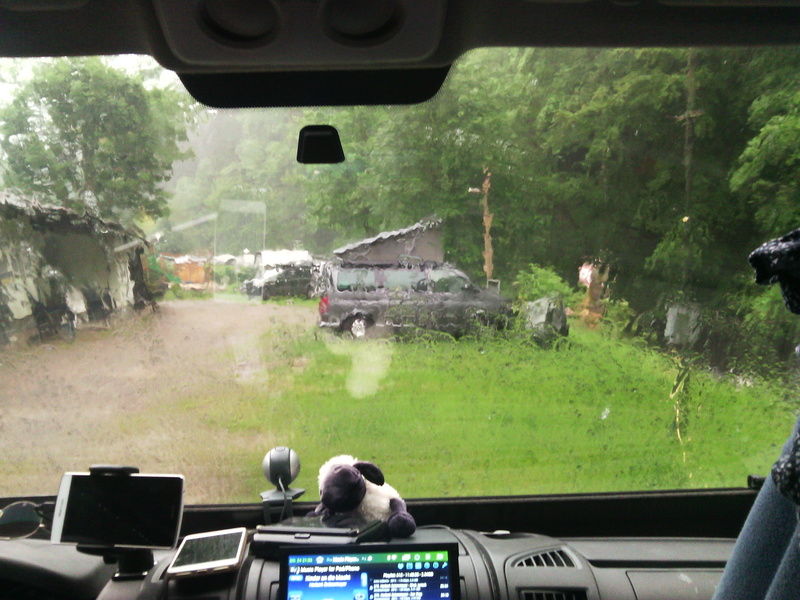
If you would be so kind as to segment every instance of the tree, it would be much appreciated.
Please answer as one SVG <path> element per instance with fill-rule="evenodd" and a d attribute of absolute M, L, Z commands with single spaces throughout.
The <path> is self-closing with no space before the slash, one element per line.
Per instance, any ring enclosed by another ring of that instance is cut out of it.
<path fill-rule="evenodd" d="M 800 84 L 800 51 L 792 49 L 766 49 L 753 57 L 748 65 L 749 86 L 756 92 L 748 111 L 748 124 L 755 133 L 742 152 L 730 177 L 731 188 L 739 198 L 745 199 L 755 211 L 755 222 L 762 239 L 779 236 L 797 227 L 800 222 L 800 178 L 798 174 L 800 155 L 797 145 L 797 137 L 800 133 L 800 95 L 797 91 Z"/>
<path fill-rule="evenodd" d="M 211 111 L 190 135 L 189 143 L 193 151 L 193 159 L 177 163 L 175 167 L 175 192 L 171 202 L 171 222 L 177 224 L 216 211 L 217 253 L 240 254 L 245 247 L 254 252 L 266 248 L 292 248 L 298 241 L 304 248 L 314 251 L 330 251 L 330 244 L 314 245 L 316 230 L 306 217 L 306 203 L 302 184 L 311 174 L 306 166 L 295 163 L 293 149 L 300 126 L 299 111 L 284 113 L 273 111 L 244 111 L 235 113 L 224 111 Z M 171 250 L 187 252 L 210 251 L 214 242 L 212 228 L 186 229 L 180 236 L 167 234 Z M 232 202 L 245 201 L 263 206 L 266 213 L 266 224 L 262 216 L 225 210 Z"/>
<path fill-rule="evenodd" d="M 68 207 L 79 211 L 127 222 L 146 216 L 157 217 L 167 212 L 167 195 L 162 185 L 171 176 L 172 162 L 183 155 L 178 143 L 186 139 L 185 101 L 181 102 L 179 92 L 167 89 L 145 89 L 141 79 L 109 67 L 99 58 L 60 59 L 44 64 L 35 71 L 31 80 L 20 88 L 11 103 L 0 112 L 0 146 L 4 154 L 3 177 L 6 187 L 39 201 Z"/>
<path fill-rule="evenodd" d="M 467 189 L 480 187 L 485 168 L 492 172 L 492 232 L 496 273 L 507 281 L 532 262 L 552 268 L 571 281 L 585 259 L 602 259 L 614 262 L 615 288 L 639 310 L 651 309 L 653 299 L 681 293 L 684 289 L 707 290 L 738 285 L 730 270 L 747 271 L 738 253 L 742 240 L 754 240 L 752 203 L 733 193 L 727 182 L 732 168 L 754 134 L 772 117 L 782 118 L 787 143 L 795 138 L 785 115 L 791 116 L 791 98 L 782 90 L 783 109 L 775 105 L 776 64 L 788 74 L 794 66 L 790 51 L 754 49 L 496 49 L 471 52 L 455 65 L 452 75 L 434 102 L 408 108 L 336 110 L 317 119 L 341 127 L 348 162 L 319 169 L 308 185 L 309 215 L 348 240 L 403 226 L 432 214 L 442 218 L 447 257 L 477 278 L 483 272 L 481 211 Z M 791 168 L 780 184 L 792 191 Z"/>
<path fill-rule="evenodd" d="M 492 243 L 496 276 L 509 282 L 532 262 L 553 270 L 567 281 L 573 281 L 582 262 L 599 259 L 612 263 L 614 293 L 642 312 L 687 290 L 701 301 L 739 290 L 748 268 L 740 255 L 741 243 L 757 244 L 764 234 L 753 227 L 754 215 L 766 231 L 768 210 L 776 209 L 785 223 L 794 220 L 796 208 L 792 142 L 800 130 L 796 94 L 797 51 L 782 49 L 495 49 L 470 52 L 455 65 L 452 75 L 434 102 L 408 107 L 319 109 L 266 118 L 266 113 L 210 117 L 206 152 L 198 143 L 196 172 L 179 186 L 177 199 L 203 198 L 210 213 L 221 199 L 262 200 L 286 227 L 267 233 L 268 240 L 300 239 L 309 244 L 315 232 L 325 231 L 312 247 L 323 252 L 348 241 L 403 227 L 429 216 L 441 217 L 446 258 L 477 279 L 483 274 L 483 228 L 481 206 L 467 190 L 480 187 L 486 168 L 491 172 Z M 285 148 L 301 124 L 329 123 L 341 130 L 347 161 L 338 165 L 288 166 Z M 218 223 L 220 239 L 260 238 L 262 224 L 252 219 L 226 234 L 224 220 Z M 775 149 L 781 170 L 759 167 Z M 786 197 L 786 207 L 777 206 L 774 189 Z M 770 145 L 755 143 L 769 134 Z"/>

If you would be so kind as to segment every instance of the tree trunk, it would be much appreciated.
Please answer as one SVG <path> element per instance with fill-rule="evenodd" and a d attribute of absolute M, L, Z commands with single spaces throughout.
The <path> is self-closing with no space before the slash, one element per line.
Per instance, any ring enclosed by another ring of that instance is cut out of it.
<path fill-rule="evenodd" d="M 687 248 L 690 244 L 692 224 L 690 213 L 692 202 L 693 172 L 693 157 L 695 142 L 695 135 L 694 120 L 701 113 L 696 110 L 696 80 L 697 54 L 695 48 L 690 48 L 687 61 L 686 82 L 686 111 L 684 115 L 684 157 L 683 161 L 684 169 L 684 238 Z M 689 276 L 689 260 L 688 255 L 683 264 L 682 283 L 683 288 L 687 285 Z"/>
<path fill-rule="evenodd" d="M 484 272 L 485 270 L 488 286 L 488 280 L 492 279 L 493 271 L 493 256 L 492 239 L 490 233 L 493 218 L 493 214 L 489 211 L 488 196 L 491 185 L 491 172 L 485 168 L 485 178 L 482 185 L 482 200 L 484 233 L 484 249 L 483 253 L 484 261 Z"/>

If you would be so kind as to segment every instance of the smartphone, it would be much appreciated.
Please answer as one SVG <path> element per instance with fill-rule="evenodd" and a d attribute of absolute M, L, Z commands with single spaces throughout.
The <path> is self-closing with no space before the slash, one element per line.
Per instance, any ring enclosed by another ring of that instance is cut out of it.
<path fill-rule="evenodd" d="M 166 572 L 167 577 L 180 577 L 198 575 L 214 574 L 237 570 L 243 561 L 247 537 L 246 527 L 229 529 L 189 535 L 185 537 Z"/>
<path fill-rule="evenodd" d="M 65 473 L 61 482 L 55 508 L 51 538 L 51 542 L 78 544 L 92 547 L 169 549 L 175 547 L 178 539 L 183 512 L 183 497 L 184 479 L 182 475 L 141 474 L 105 475 L 85 473 Z"/>

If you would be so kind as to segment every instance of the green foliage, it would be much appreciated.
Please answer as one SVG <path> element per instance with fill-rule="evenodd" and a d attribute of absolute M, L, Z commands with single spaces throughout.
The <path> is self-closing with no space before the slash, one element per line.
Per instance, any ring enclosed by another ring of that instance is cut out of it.
<path fill-rule="evenodd" d="M 96 202 L 102 215 L 158 215 L 164 208 L 164 180 L 187 122 L 196 126 L 187 141 L 195 156 L 175 163 L 169 219 L 157 224 L 166 233 L 165 247 L 177 252 L 216 253 L 299 246 L 319 253 L 384 230 L 404 227 L 430 215 L 442 218 L 445 258 L 476 278 L 483 277 L 483 227 L 480 194 L 469 193 L 491 172 L 489 196 L 496 277 L 508 282 L 525 273 L 531 296 L 539 294 L 537 276 L 528 265 L 542 265 L 565 278 L 586 260 L 610 264 L 612 299 L 605 319 L 620 330 L 629 314 L 658 311 L 667 298 L 685 297 L 705 305 L 714 348 L 727 348 L 742 369 L 752 357 L 769 355 L 785 361 L 790 354 L 789 334 L 770 334 L 756 301 L 730 305 L 729 296 L 752 297 L 743 250 L 800 225 L 797 137 L 800 133 L 800 51 L 794 48 L 652 48 L 644 49 L 490 49 L 471 52 L 460 59 L 436 100 L 416 106 L 203 113 L 201 117 L 170 90 L 144 89 L 140 79 L 115 72 L 96 59 L 57 60 L 42 67 L 0 116 L 3 150 L 7 154 L 6 183 L 40 199 L 78 207 Z M 331 123 L 341 131 L 347 161 L 336 165 L 298 165 L 291 159 L 298 128 L 307 123 Z M 739 332 L 746 330 L 776 349 L 745 353 Z M 265 207 L 259 214 L 238 213 L 224 208 L 237 199 Z M 216 212 L 217 220 L 173 233 L 170 227 Z M 89 155 L 97 159 L 94 169 L 82 166 Z M 127 167 L 111 156 L 134 161 Z M 107 93 L 92 92 L 98 82 Z"/>
<path fill-rule="evenodd" d="M 296 144 L 297 131 L 302 124 L 297 111 L 285 113 L 257 111 L 224 112 L 206 113 L 190 137 L 194 157 L 175 165 L 174 189 L 170 219 L 159 223 L 167 231 L 173 226 L 210 213 L 217 213 L 216 229 L 210 223 L 167 235 L 167 242 L 173 252 L 206 252 L 215 247 L 217 253 L 241 254 L 246 247 L 253 253 L 260 250 L 301 247 L 326 252 L 331 250 L 327 234 L 307 218 L 306 197 L 303 187 L 310 174 L 306 167 L 295 162 L 294 155 L 286 152 Z M 263 207 L 263 212 L 242 213 L 231 210 L 231 201 L 242 201 Z"/>
<path fill-rule="evenodd" d="M 237 281 L 236 267 L 229 265 L 213 265 L 213 274 L 214 282 L 218 284 L 230 284 Z"/>
<path fill-rule="evenodd" d="M 217 211 L 224 199 L 244 199 L 264 202 L 267 208 L 266 247 L 290 247 L 296 242 L 319 253 L 382 230 L 406 226 L 430 215 L 442 218 L 446 258 L 476 277 L 482 276 L 483 225 L 478 196 L 466 190 L 480 187 L 486 168 L 493 174 L 489 196 L 496 276 L 511 280 L 531 263 L 551 266 L 557 273 L 571 273 L 585 260 L 609 256 L 616 275 L 615 292 L 638 311 L 653 309 L 654 300 L 690 286 L 728 290 L 736 275 L 747 271 L 740 247 L 795 226 L 797 215 L 791 162 L 798 58 L 796 49 L 702 49 L 498 49 L 473 51 L 459 60 L 447 84 L 435 101 L 412 107 L 317 109 L 284 113 L 212 113 L 199 126 L 192 143 L 197 159 L 176 166 L 175 223 L 195 217 L 198 210 Z M 347 161 L 341 165 L 291 165 L 284 154 L 301 124 L 327 122 L 341 130 Z M 264 224 L 251 215 L 221 214 L 218 223 L 218 252 L 260 247 Z M 212 246 L 210 227 L 183 241 L 185 251 Z M 689 174 L 685 137 L 690 121 L 694 137 Z M 695 94 L 689 118 L 688 68 L 690 63 Z"/>
<path fill-rule="evenodd" d="M 736 162 L 731 166 L 730 187 L 740 201 L 745 202 L 753 212 L 753 218 L 761 239 L 778 236 L 800 225 L 800 212 L 797 207 L 800 196 L 797 168 L 799 157 L 795 142 L 800 129 L 800 95 L 797 90 L 800 79 L 800 51 L 796 48 L 772 48 L 748 52 L 748 62 L 743 70 L 742 82 L 744 97 L 748 98 L 747 119 L 749 137 Z"/>
<path fill-rule="evenodd" d="M 611 302 L 606 302 L 605 329 L 626 330 L 635 314 L 663 311 L 667 298 L 686 297 L 706 306 L 709 346 L 729 357 L 715 362 L 741 368 L 767 354 L 783 362 L 790 354 L 789 333 L 768 335 L 754 304 L 729 305 L 727 297 L 749 295 L 749 268 L 741 250 L 800 225 L 796 140 L 800 131 L 800 51 L 792 48 L 695 49 L 652 48 L 648 49 L 497 49 L 472 51 L 457 62 L 447 84 L 433 102 L 407 107 L 364 107 L 275 112 L 210 113 L 190 139 L 196 158 L 176 165 L 172 224 L 217 211 L 217 251 L 238 253 L 244 248 L 302 246 L 322 254 L 343 243 L 408 225 L 430 215 L 442 218 L 445 258 L 478 279 L 483 276 L 483 227 L 480 196 L 467 190 L 480 187 L 487 169 L 492 173 L 489 196 L 496 277 L 509 281 L 524 275 L 522 297 L 558 291 L 571 303 L 569 285 L 544 280 L 527 265 L 544 265 L 555 274 L 573 274 L 582 262 L 598 260 L 611 266 Z M 330 123 L 341 131 L 347 160 L 340 165 L 295 165 L 285 156 L 301 124 Z M 207 251 L 214 246 L 213 227 L 208 225 L 166 236 L 174 251 Z M 219 211 L 225 200 L 263 201 L 267 216 L 266 226 L 260 216 Z M 745 352 L 742 330 L 776 349 Z"/>
<path fill-rule="evenodd" d="M 602 330 L 606 332 L 612 332 L 618 336 L 629 330 L 636 316 L 635 312 L 627 301 L 621 299 L 617 300 L 608 300 L 601 301 L 605 311 L 602 320 L 604 326 Z"/>
<path fill-rule="evenodd" d="M 731 176 L 731 188 L 746 197 L 756 207 L 755 218 L 762 229 L 772 235 L 779 235 L 795 228 L 800 224 L 800 180 L 798 176 L 800 157 L 796 142 L 800 131 L 800 94 L 795 94 L 789 100 L 785 113 L 772 116 L 761 128 L 757 135 L 749 141 L 738 162 L 738 166 Z"/>
<path fill-rule="evenodd" d="M 178 283 L 172 283 L 163 298 L 165 301 L 180 300 L 210 300 L 214 295 L 210 292 L 205 290 L 193 289 L 185 289 Z"/>
<path fill-rule="evenodd" d="M 238 271 L 236 277 L 238 282 L 241 283 L 246 280 L 253 279 L 255 276 L 256 271 L 255 267 L 249 266 L 245 266 L 241 267 L 238 267 Z"/>
<path fill-rule="evenodd" d="M 573 272 L 578 264 L 602 255 L 614 258 L 616 292 L 638 310 L 652 308 L 654 298 L 694 285 L 727 287 L 732 269 L 743 273 L 748 267 L 739 255 L 742 243 L 758 239 L 752 228 L 753 207 L 732 194 L 726 178 L 753 133 L 741 125 L 764 86 L 756 83 L 756 71 L 766 72 L 793 51 L 778 51 L 767 60 L 759 50 L 675 49 L 476 50 L 461 59 L 435 103 L 389 111 L 359 108 L 313 111 L 313 119 L 334 124 L 349 134 L 344 137 L 347 163 L 315 170 L 309 185 L 309 214 L 321 225 L 336 232 L 340 242 L 407 225 L 433 213 L 442 218 L 447 258 L 477 277 L 482 273 L 483 226 L 477 197 L 465 190 L 480 187 L 485 167 L 493 173 L 489 201 L 494 220 L 492 229 L 495 268 L 499 277 L 512 278 L 530 263 L 551 265 L 557 273 Z M 687 169 L 686 127 L 690 119 L 694 136 L 690 176 Z M 691 62 L 696 92 L 689 118 L 687 65 Z M 643 271 L 657 281 L 639 284 Z"/>
<path fill-rule="evenodd" d="M 254 278 L 255 272 L 255 267 L 240 267 L 232 265 L 216 265 L 213 267 L 214 281 L 219 284 L 226 283 L 229 285 L 237 285 L 242 283 L 246 280 Z"/>
<path fill-rule="evenodd" d="M 162 278 L 170 283 L 180 283 L 180 278 L 168 268 L 162 268 L 162 266 L 159 262 L 158 257 L 154 254 L 150 254 L 147 256 L 148 268 L 151 274 L 151 278 L 156 280 Z"/>
<path fill-rule="evenodd" d="M 795 368 L 794 350 L 800 339 L 800 319 L 786 309 L 778 286 L 764 287 L 754 286 L 745 293 L 739 294 L 734 300 L 732 307 L 736 315 L 736 334 L 731 336 L 731 347 L 727 352 L 736 361 L 734 365 L 738 371 L 753 373 L 763 376 L 783 377 L 794 372 Z"/>
<path fill-rule="evenodd" d="M 30 81 L 18 89 L 13 101 L 0 112 L 0 146 L 5 155 L 3 178 L 7 187 L 38 201 L 60 205 L 129 223 L 136 218 L 161 216 L 167 212 L 167 196 L 162 184 L 170 178 L 172 162 L 183 155 L 177 144 L 185 138 L 180 95 L 169 90 L 146 90 L 140 79 L 109 67 L 99 58 L 59 59 L 41 64 Z"/>
<path fill-rule="evenodd" d="M 652 274 L 657 274 L 660 278 L 670 280 L 674 282 L 686 282 L 697 279 L 709 273 L 704 254 L 708 251 L 707 247 L 711 239 L 704 224 L 695 225 L 689 218 L 682 218 L 676 222 L 672 228 L 666 231 L 658 245 L 654 248 L 652 253 L 645 261 L 645 269 Z"/>
<path fill-rule="evenodd" d="M 516 290 L 518 303 L 523 303 L 537 300 L 544 297 L 557 297 L 569 304 L 574 300 L 576 293 L 560 276 L 551 269 L 535 264 L 529 264 L 527 270 L 520 271 L 512 284 Z"/>
<path fill-rule="evenodd" d="M 150 292 L 158 299 L 167 295 L 172 287 L 180 288 L 180 279 L 167 265 L 160 263 L 156 255 L 151 253 L 146 256 L 145 283 Z"/>

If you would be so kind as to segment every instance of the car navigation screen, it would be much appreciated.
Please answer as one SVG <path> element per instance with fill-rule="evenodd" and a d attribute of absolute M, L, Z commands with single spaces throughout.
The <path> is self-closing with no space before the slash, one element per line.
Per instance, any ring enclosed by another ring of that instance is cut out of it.
<path fill-rule="evenodd" d="M 458 545 L 445 543 L 434 545 L 399 545 L 361 546 L 355 545 L 319 547 L 283 548 L 281 560 L 281 600 L 459 600 Z"/>

